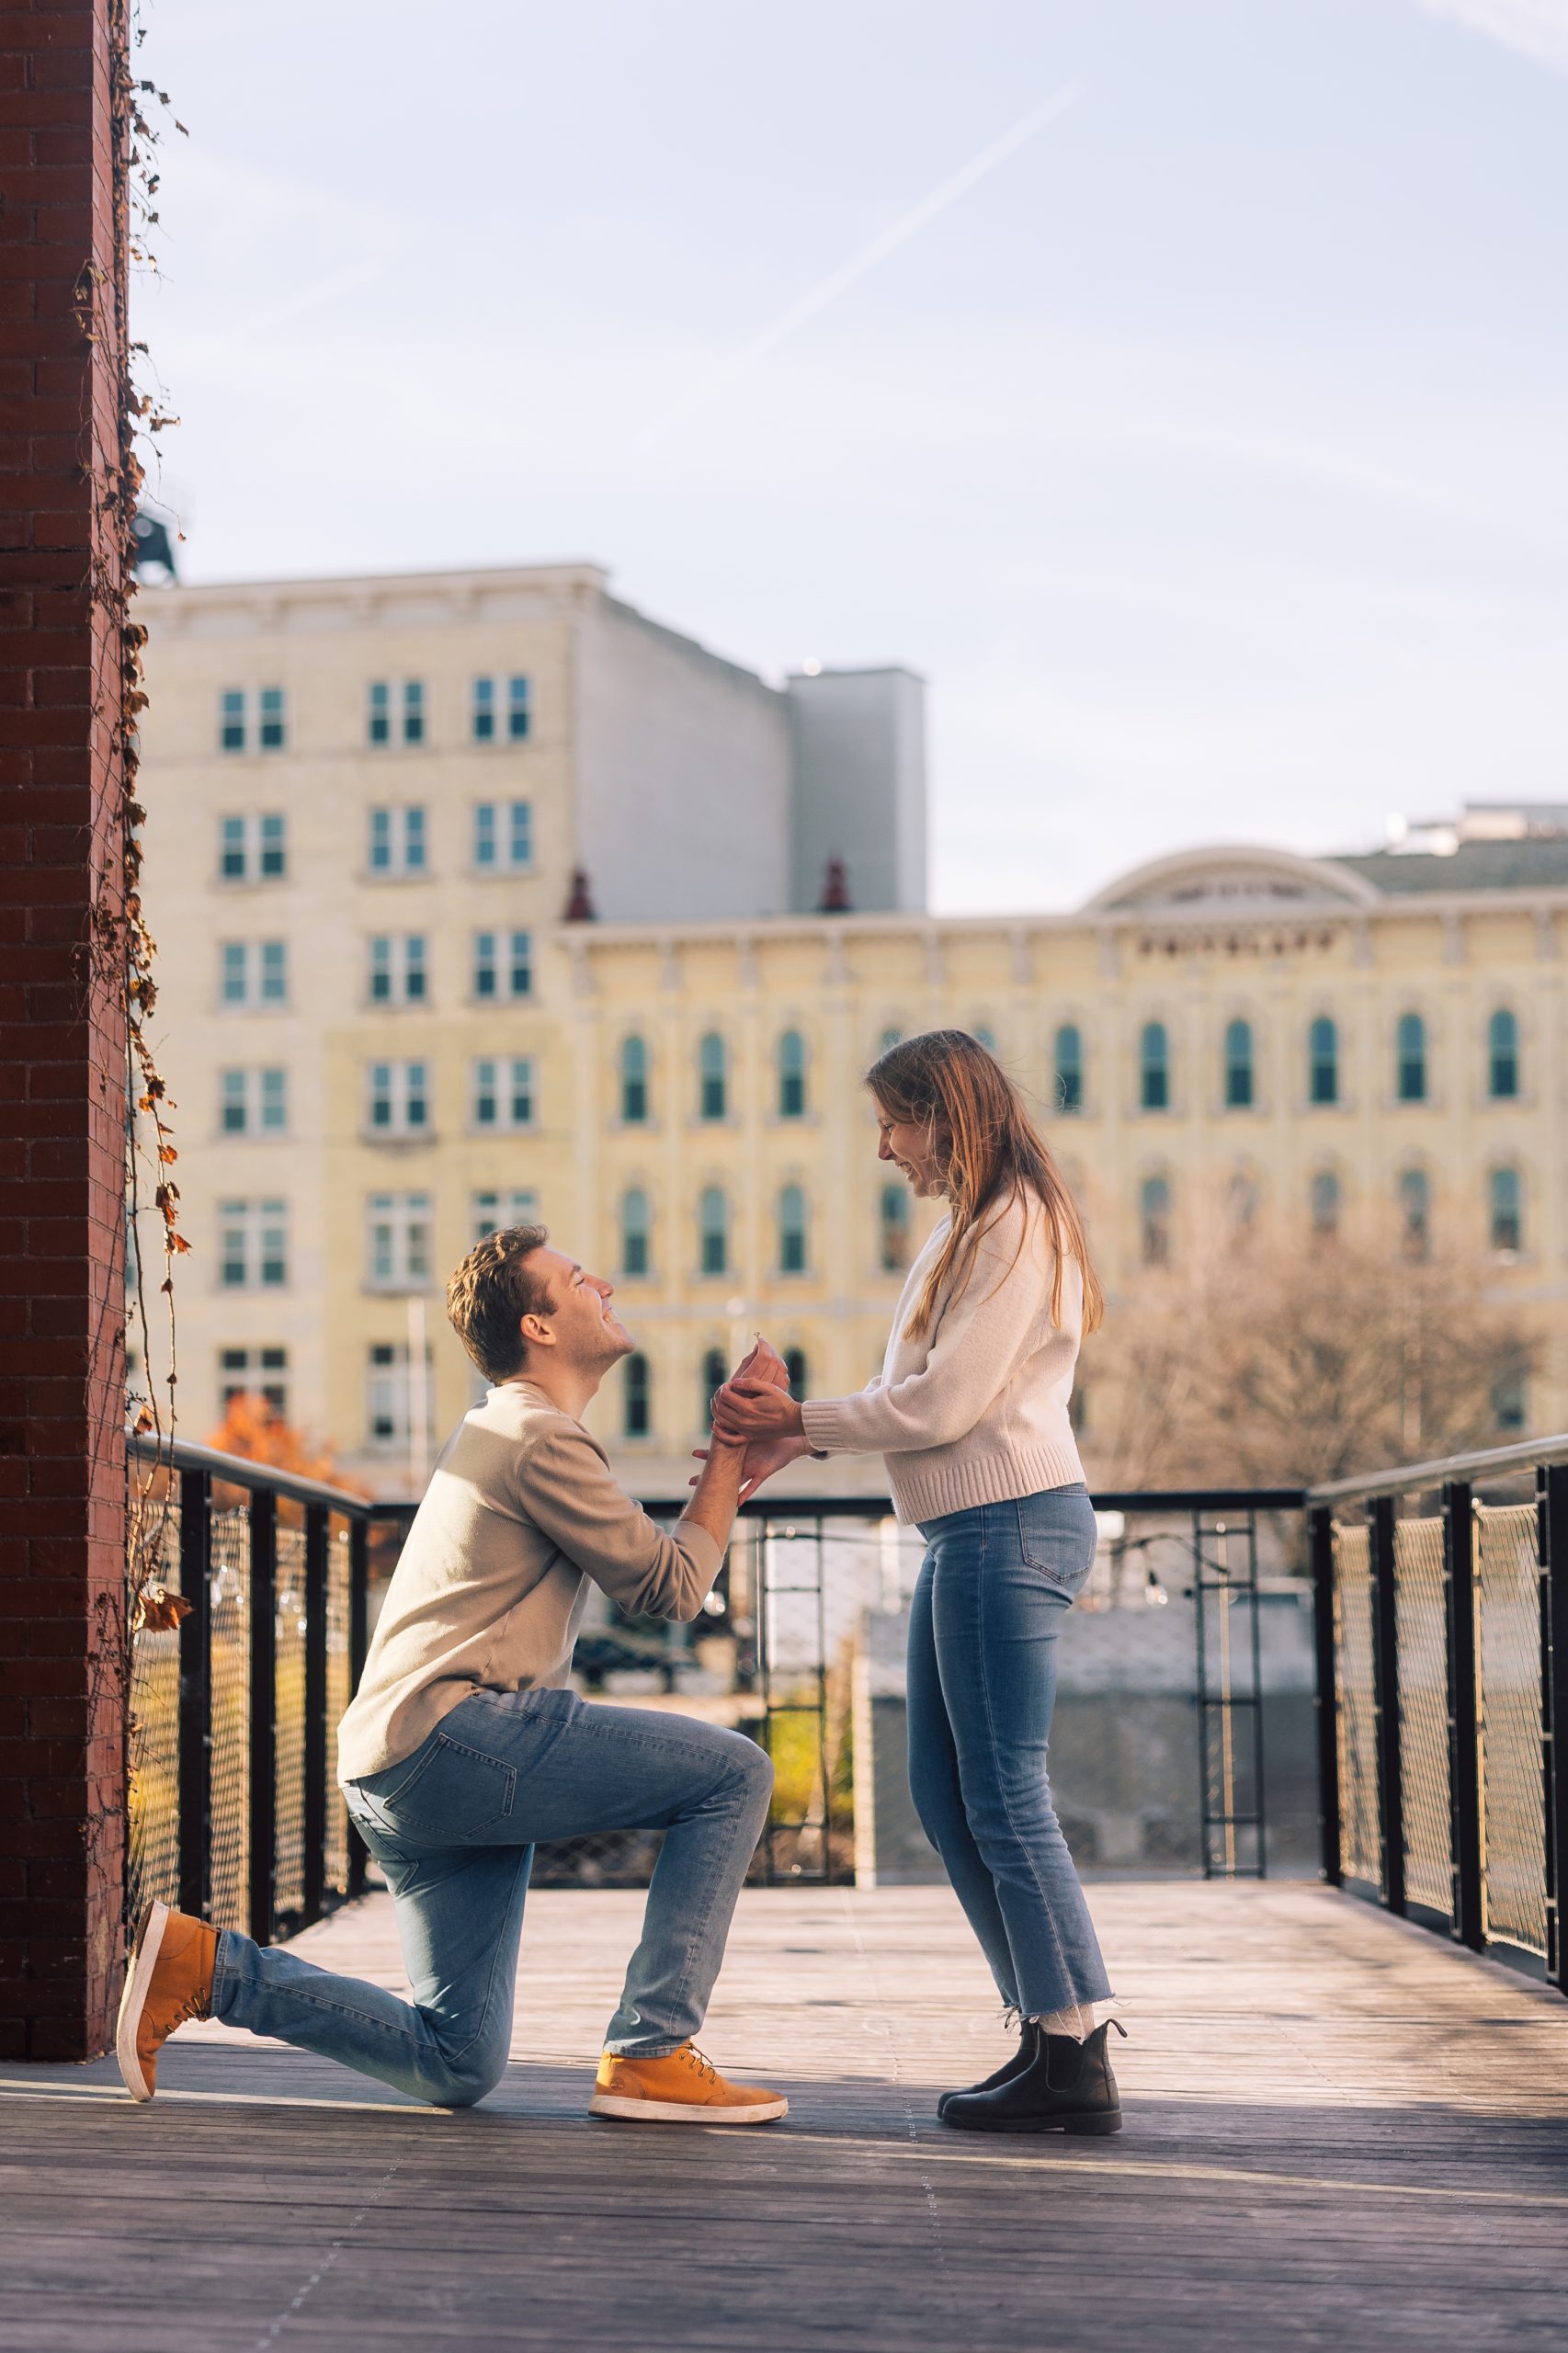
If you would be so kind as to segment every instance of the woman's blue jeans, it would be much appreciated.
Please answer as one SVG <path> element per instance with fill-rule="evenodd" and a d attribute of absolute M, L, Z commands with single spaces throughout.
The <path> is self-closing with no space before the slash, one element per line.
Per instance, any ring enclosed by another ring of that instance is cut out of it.
<path fill-rule="evenodd" d="M 639 1826 L 666 1831 L 649 1889 L 642 1933 L 606 2039 L 609 2050 L 650 2057 L 672 2052 L 699 2029 L 721 1963 L 734 1904 L 767 1813 L 773 1773 L 768 1756 L 748 1738 L 672 1712 L 585 1704 L 569 1689 L 474 1691 L 409 1758 L 347 1788 L 348 1810 L 391 1888 L 413 2005 L 379 1986 L 335 1974 L 231 1930 L 219 1937 L 211 2013 L 225 2023 L 313 2051 L 437 2106 L 470 2106 L 498 2082 L 508 2059 L 520 1930 L 535 1842 Z"/>
<path fill-rule="evenodd" d="M 1052 1804 L 1047 1773 L 1047 1748 L 1055 1693 L 1057 1634 L 1094 1562 L 1096 1526 L 1085 1488 L 1076 1485 L 961 1511 L 922 1525 L 928 1547 L 913 1598 L 907 1685 L 911 1791 L 921 1823 L 945 1866 L 1007 2006 L 1030 2018 L 1105 1998 L 1111 1993 L 1088 1909 Z"/>

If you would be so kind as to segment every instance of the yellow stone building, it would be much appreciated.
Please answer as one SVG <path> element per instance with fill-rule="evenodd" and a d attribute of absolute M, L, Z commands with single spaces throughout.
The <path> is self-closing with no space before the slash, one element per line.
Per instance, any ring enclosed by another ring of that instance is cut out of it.
<path fill-rule="evenodd" d="M 616 603 L 600 571 L 575 567 L 149 592 L 151 704 L 143 733 L 150 882 L 188 1238 L 178 1298 L 182 1427 L 204 1436 L 233 1390 L 262 1390 L 385 1493 L 410 1487 L 474 1385 L 439 1309 L 444 1275 L 486 1226 L 538 1213 L 574 1254 L 616 1278 L 640 1351 L 596 1407 L 598 1426 L 644 1494 L 677 1491 L 716 1371 L 760 1325 L 817 1394 L 859 1385 L 879 1362 L 902 1267 L 925 1220 L 880 1165 L 860 1074 L 889 1036 L 951 1023 L 983 1035 L 1036 1098 L 1085 1205 L 1113 1301 L 1131 1302 L 1144 1264 L 1181 1256 L 1201 1205 L 1227 1193 L 1244 1212 L 1324 1222 L 1382 1203 L 1437 1241 L 1486 1250 L 1528 1319 L 1559 1327 L 1568 1281 L 1562 958 L 1568 944 L 1568 812 L 1492 808 L 1375 854 L 1313 861 L 1263 848 L 1206 848 L 1135 870 L 1076 913 L 942 919 L 926 913 L 920 684 L 902 670 L 805 674 L 776 688 Z M 1560 1345 L 1526 1392 L 1498 1400 L 1501 1427 L 1562 1426 L 1568 1373 Z M 852 909 L 815 912 L 828 860 L 844 861 Z"/>

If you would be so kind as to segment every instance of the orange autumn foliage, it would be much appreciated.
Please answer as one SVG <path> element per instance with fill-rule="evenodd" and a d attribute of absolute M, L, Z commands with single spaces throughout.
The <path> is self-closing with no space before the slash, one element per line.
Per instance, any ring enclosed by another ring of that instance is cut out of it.
<path fill-rule="evenodd" d="M 258 1394 L 239 1394 L 230 1399 L 223 1422 L 210 1435 L 206 1442 L 217 1450 L 302 1477 L 342 1487 L 352 1493 L 369 1495 L 369 1490 L 340 1472 L 333 1448 L 314 1443 L 279 1415 Z"/>

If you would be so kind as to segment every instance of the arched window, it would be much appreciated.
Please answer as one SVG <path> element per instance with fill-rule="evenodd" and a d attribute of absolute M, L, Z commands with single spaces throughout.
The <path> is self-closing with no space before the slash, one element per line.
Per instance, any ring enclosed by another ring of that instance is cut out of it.
<path fill-rule="evenodd" d="M 807 1109 L 805 1041 L 801 1032 L 790 1029 L 780 1036 L 778 1051 L 778 1113 L 781 1119 L 798 1119 L 803 1117 Z"/>
<path fill-rule="evenodd" d="M 647 1120 L 649 1109 L 648 1090 L 648 1055 L 645 1042 L 640 1035 L 632 1034 L 623 1040 L 620 1051 L 620 1112 L 622 1122 L 640 1125 Z"/>
<path fill-rule="evenodd" d="M 1255 1089 L 1253 1033 L 1250 1022 L 1237 1018 L 1226 1027 L 1223 1044 L 1223 1098 L 1226 1108 L 1248 1108 L 1253 1104 Z"/>
<path fill-rule="evenodd" d="M 883 1186 L 879 1201 L 879 1254 L 881 1269 L 890 1272 L 903 1272 L 909 1262 L 910 1198 L 906 1187 L 896 1183 Z"/>
<path fill-rule="evenodd" d="M 1420 1260 L 1427 1256 L 1430 1240 L 1430 1192 L 1428 1179 L 1424 1170 L 1411 1167 L 1403 1172 L 1399 1180 L 1399 1199 L 1403 1245 L 1408 1256 Z"/>
<path fill-rule="evenodd" d="M 1170 1252 L 1171 1188 L 1166 1177 L 1156 1176 L 1145 1179 L 1141 1188 L 1140 1208 L 1142 1260 L 1146 1266 L 1163 1266 L 1168 1263 Z"/>
<path fill-rule="evenodd" d="M 699 1050 L 699 1116 L 705 1120 L 720 1120 L 727 1116 L 727 1051 L 722 1036 L 710 1030 L 701 1038 Z"/>
<path fill-rule="evenodd" d="M 1060 1113 L 1070 1114 L 1081 1111 L 1084 1106 L 1085 1063 L 1081 1031 L 1075 1024 L 1063 1024 L 1055 1032 L 1053 1051 L 1055 1108 Z"/>
<path fill-rule="evenodd" d="M 1490 1404 L 1498 1433 L 1503 1436 L 1516 1436 L 1528 1427 L 1528 1365 L 1524 1360 L 1509 1358 L 1500 1364 L 1494 1372 L 1490 1390 Z"/>
<path fill-rule="evenodd" d="M 729 1270 L 729 1208 L 723 1189 L 714 1185 L 703 1189 L 699 1205 L 699 1256 L 700 1272 L 705 1275 L 722 1275 Z"/>
<path fill-rule="evenodd" d="M 1341 1211 L 1341 1189 L 1338 1176 L 1333 1169 L 1321 1169 L 1312 1175 L 1310 1185 L 1311 1221 L 1313 1231 L 1320 1235 L 1331 1235 L 1338 1230 Z"/>
<path fill-rule="evenodd" d="M 728 1362 L 723 1351 L 716 1347 L 705 1351 L 701 1363 L 701 1391 L 698 1426 L 706 1430 L 710 1425 L 710 1405 L 713 1395 L 724 1383 L 728 1375 Z"/>
<path fill-rule="evenodd" d="M 1321 1015 L 1311 1023 L 1308 1035 L 1308 1100 L 1314 1105 L 1333 1105 L 1338 1101 L 1338 1044 L 1336 1025 L 1333 1019 Z"/>
<path fill-rule="evenodd" d="M 623 1391 L 623 1435 L 629 1440 L 647 1438 L 652 1428 L 651 1370 L 647 1358 L 640 1350 L 626 1358 Z"/>
<path fill-rule="evenodd" d="M 802 1402 L 807 1394 L 808 1365 L 804 1351 L 798 1347 L 785 1349 L 784 1360 L 789 1381 L 790 1395 L 798 1402 Z"/>
<path fill-rule="evenodd" d="M 1519 1093 L 1518 1027 L 1517 1017 L 1510 1009 L 1498 1008 L 1492 1014 L 1488 1026 L 1488 1092 L 1493 1100 L 1515 1100 Z"/>
<path fill-rule="evenodd" d="M 651 1217 L 647 1194 L 642 1188 L 631 1188 L 621 1197 L 620 1242 L 621 1270 L 624 1276 L 631 1278 L 647 1276 L 651 1261 Z"/>
<path fill-rule="evenodd" d="M 1165 1024 L 1152 1021 L 1143 1027 L 1140 1041 L 1140 1106 L 1146 1110 L 1163 1110 L 1170 1106 L 1170 1058 L 1168 1036 Z"/>
<path fill-rule="evenodd" d="M 1520 1251 L 1523 1245 L 1522 1228 L 1522 1186 L 1518 1169 L 1509 1165 L 1493 1168 L 1489 1179 L 1489 1221 L 1490 1245 L 1493 1250 L 1513 1254 Z"/>
<path fill-rule="evenodd" d="M 1401 1017 L 1396 1030 L 1396 1097 L 1401 1102 L 1419 1102 L 1426 1099 L 1427 1085 L 1426 1024 L 1420 1014 L 1409 1012 Z"/>
<path fill-rule="evenodd" d="M 780 1189 L 778 1199 L 778 1264 L 779 1272 L 784 1274 L 801 1273 L 806 1270 L 808 1256 L 807 1211 L 804 1190 L 799 1185 L 788 1184 Z"/>

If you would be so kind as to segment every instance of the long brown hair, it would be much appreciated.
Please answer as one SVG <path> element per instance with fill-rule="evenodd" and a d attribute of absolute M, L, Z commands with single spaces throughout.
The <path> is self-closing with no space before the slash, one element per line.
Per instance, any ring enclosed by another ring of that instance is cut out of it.
<path fill-rule="evenodd" d="M 907 1338 L 920 1338 L 929 1327 L 938 1292 L 950 1277 L 959 1290 L 971 1277 L 983 1234 L 1003 1211 L 1033 1193 L 1044 1208 L 1055 1255 L 1051 1295 L 1051 1317 L 1061 1322 L 1063 1263 L 1075 1258 L 1083 1279 L 1083 1331 L 1093 1332 L 1104 1317 L 1104 1293 L 1091 1263 L 1080 1214 L 1018 1088 L 991 1052 L 965 1030 L 941 1029 L 902 1040 L 886 1049 L 867 1073 L 866 1085 L 881 1110 L 902 1121 L 946 1130 L 951 1141 L 943 1173 L 951 1211 L 951 1226 L 904 1332 Z"/>

